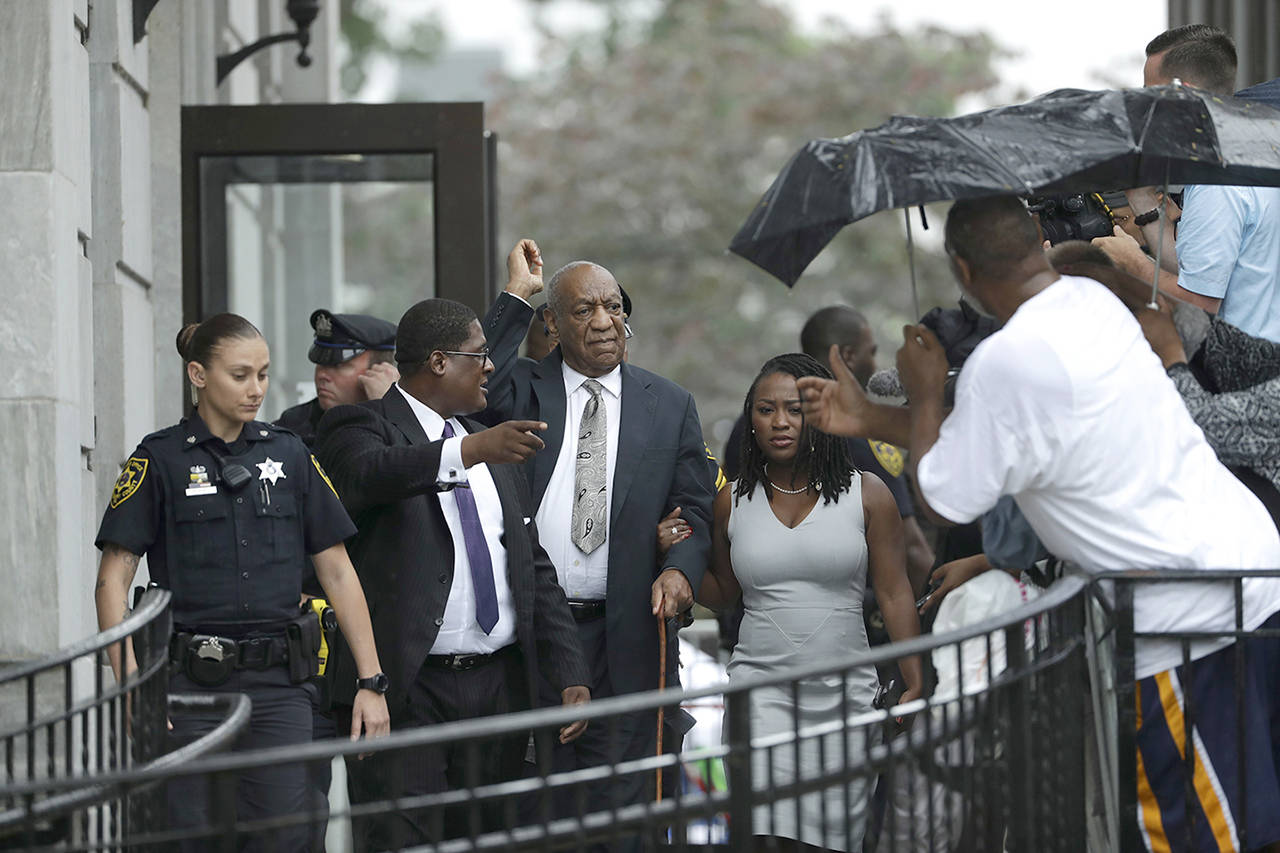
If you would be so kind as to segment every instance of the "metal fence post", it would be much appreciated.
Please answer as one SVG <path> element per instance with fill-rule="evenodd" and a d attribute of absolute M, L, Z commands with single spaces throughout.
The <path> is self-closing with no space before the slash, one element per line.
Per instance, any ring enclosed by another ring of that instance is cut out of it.
<path fill-rule="evenodd" d="M 1142 850 L 1144 846 L 1139 833 L 1137 802 L 1137 754 L 1136 737 L 1137 725 L 1136 702 L 1134 622 L 1134 593 L 1133 582 L 1125 579 L 1116 579 L 1114 588 L 1115 600 L 1116 651 L 1115 655 L 1117 719 L 1117 771 L 1121 849 L 1127 851 Z"/>
<path fill-rule="evenodd" d="M 729 838 L 731 850 L 748 852 L 752 847 L 752 818 L 753 782 L 751 744 L 750 689 L 725 695 L 728 730 L 727 743 L 729 751 L 725 759 L 726 776 L 729 789 Z"/>
<path fill-rule="evenodd" d="M 1010 773 L 1011 800 L 1004 809 L 1010 848 L 1021 851 L 1036 849 L 1032 843 L 1035 826 L 1035 812 L 1036 800 L 1034 786 L 1035 774 L 1032 766 L 1032 704 L 1029 700 L 1028 676 L 1023 674 L 1008 685 L 1007 719 L 1008 745 L 1007 760 Z M 1004 628 L 1007 673 L 1024 673 L 1028 666 L 1023 624 L 1015 624 Z"/>

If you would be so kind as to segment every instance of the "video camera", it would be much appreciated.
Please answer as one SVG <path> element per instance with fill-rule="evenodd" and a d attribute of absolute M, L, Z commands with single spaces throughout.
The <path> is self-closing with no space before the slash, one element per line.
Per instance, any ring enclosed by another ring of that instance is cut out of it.
<path fill-rule="evenodd" d="M 1072 240 L 1088 241 L 1096 237 L 1112 236 L 1115 224 L 1112 211 L 1099 193 L 1075 193 L 1077 194 L 1035 196 L 1027 198 L 1028 209 L 1039 217 L 1044 237 L 1053 245 Z"/>

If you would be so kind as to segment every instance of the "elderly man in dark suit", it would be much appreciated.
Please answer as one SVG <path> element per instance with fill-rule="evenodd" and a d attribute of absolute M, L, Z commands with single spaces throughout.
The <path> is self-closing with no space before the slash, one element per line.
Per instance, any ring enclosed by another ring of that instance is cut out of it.
<path fill-rule="evenodd" d="M 710 510 L 714 489 L 693 396 L 669 380 L 624 362 L 626 318 L 621 290 L 613 275 L 601 265 L 579 261 L 560 269 L 547 284 L 547 324 L 561 346 L 539 362 L 495 359 L 496 369 L 489 386 L 489 405 L 480 419 L 495 423 L 508 418 L 532 418 L 548 425 L 541 435 L 546 444 L 526 465 L 540 534 L 568 597 L 590 671 L 592 695 L 597 698 L 657 688 L 659 665 L 658 622 L 690 607 L 708 562 Z M 578 769 L 654 754 L 656 715 L 644 713 L 626 716 L 615 726 L 595 725 L 577 742 L 556 746 L 552 764 L 556 770 Z M 495 341 L 522 335 L 532 311 L 521 293 L 501 295 L 485 319 L 486 329 Z M 671 546 L 665 558 L 659 561 L 657 524 L 679 506 L 692 534 Z M 652 795 L 652 774 L 637 774 L 610 785 L 611 804 L 621 806 Z M 507 265 L 519 267 L 522 259 L 513 253 Z M 535 247 L 526 260 L 540 263 Z M 513 269 L 512 281 L 526 278 Z"/>
<path fill-rule="evenodd" d="M 589 678 L 572 616 L 548 555 L 540 545 L 528 491 L 518 464 L 543 446 L 536 434 L 544 424 L 512 421 L 486 429 L 458 416 L 485 408 L 485 381 L 493 369 L 482 328 L 469 308 L 451 300 L 430 299 L 411 307 L 399 324 L 396 353 L 402 378 L 382 399 L 331 409 L 321 421 L 317 449 L 359 531 L 348 544 L 374 614 L 374 632 L 390 678 L 388 702 L 396 729 L 530 708 L 539 676 L 564 704 L 587 702 Z M 348 762 L 353 800 L 360 802 L 395 794 L 433 793 L 464 785 L 466 754 L 460 748 L 433 747 L 397 762 L 372 759 Z M 389 819 L 367 822 L 357 833 L 368 850 L 429 842 L 462 829 L 434 814 L 400 813 Z M 507 740 L 483 752 L 479 776 L 466 781 L 483 785 L 519 777 L 528 736 Z M 349 652 L 338 649 L 332 688 L 336 704 L 349 703 L 356 685 Z M 569 743 L 586 729 L 583 720 L 561 729 L 560 740 Z"/>

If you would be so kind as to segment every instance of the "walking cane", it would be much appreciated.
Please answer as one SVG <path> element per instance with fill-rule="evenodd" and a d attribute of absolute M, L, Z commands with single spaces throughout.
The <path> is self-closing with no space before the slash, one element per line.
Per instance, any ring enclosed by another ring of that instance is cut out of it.
<path fill-rule="evenodd" d="M 667 634 L 666 620 L 660 606 L 658 617 L 659 643 L 659 679 L 658 690 L 664 690 L 666 686 Z M 663 754 L 664 707 L 660 704 L 657 710 L 657 721 L 656 754 L 660 759 Z M 660 765 L 656 771 L 656 802 L 662 802 L 662 785 L 663 769 Z"/>

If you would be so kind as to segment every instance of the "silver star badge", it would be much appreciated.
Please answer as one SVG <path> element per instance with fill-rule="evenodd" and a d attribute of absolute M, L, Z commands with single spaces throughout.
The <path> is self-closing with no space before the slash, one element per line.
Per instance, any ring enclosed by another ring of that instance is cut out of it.
<path fill-rule="evenodd" d="M 287 478 L 284 472 L 282 463 L 273 460 L 269 457 L 262 463 L 256 463 L 260 471 L 260 480 L 269 480 L 271 485 L 275 486 L 279 478 Z"/>

